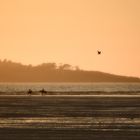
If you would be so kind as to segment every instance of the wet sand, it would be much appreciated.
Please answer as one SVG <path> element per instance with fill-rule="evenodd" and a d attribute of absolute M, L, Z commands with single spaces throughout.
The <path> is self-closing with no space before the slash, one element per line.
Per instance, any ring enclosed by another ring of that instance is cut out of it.
<path fill-rule="evenodd" d="M 62 140 L 69 140 L 73 139 L 80 140 L 96 139 L 115 140 L 140 140 L 140 96 L 119 96 L 121 95 L 115 96 L 97 96 L 99 95 L 93 96 L 45 96 L 4 96 L 0 95 L 0 139 L 3 140 L 53 140 L 57 139 Z"/>

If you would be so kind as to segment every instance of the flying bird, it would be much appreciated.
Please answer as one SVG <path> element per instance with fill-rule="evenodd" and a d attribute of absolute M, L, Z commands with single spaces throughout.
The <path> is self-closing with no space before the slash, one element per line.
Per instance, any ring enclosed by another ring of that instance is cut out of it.
<path fill-rule="evenodd" d="M 97 51 L 98 55 L 102 54 L 101 53 L 101 51 Z"/>

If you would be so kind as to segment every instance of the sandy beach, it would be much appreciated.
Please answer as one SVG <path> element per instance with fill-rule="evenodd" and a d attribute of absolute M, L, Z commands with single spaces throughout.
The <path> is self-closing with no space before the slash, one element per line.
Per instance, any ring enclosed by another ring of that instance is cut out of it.
<path fill-rule="evenodd" d="M 0 139 L 5 140 L 44 140 L 49 139 L 53 140 L 58 139 L 74 139 L 78 140 L 85 139 L 85 140 L 92 139 L 100 139 L 121 140 L 136 140 L 140 139 L 140 96 L 110 96 L 112 95 L 106 96 L 63 96 L 30 96 L 24 95 L 26 96 L 0 96 Z"/>

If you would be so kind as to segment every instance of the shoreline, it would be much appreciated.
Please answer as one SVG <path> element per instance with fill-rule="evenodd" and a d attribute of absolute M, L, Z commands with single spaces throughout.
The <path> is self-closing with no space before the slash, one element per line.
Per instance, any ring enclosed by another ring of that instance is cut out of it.
<path fill-rule="evenodd" d="M 1 95 L 0 98 L 0 139 L 5 140 L 53 140 L 90 140 L 99 140 L 103 138 L 107 140 L 140 140 L 140 95 L 134 95 L 136 96 L 128 95 L 114 95 L 116 96 L 108 95 L 42 95 L 10 95 Z"/>

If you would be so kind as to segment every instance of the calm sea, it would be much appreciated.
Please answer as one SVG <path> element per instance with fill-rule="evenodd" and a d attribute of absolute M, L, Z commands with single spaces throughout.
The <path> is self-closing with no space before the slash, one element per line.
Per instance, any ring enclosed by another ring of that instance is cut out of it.
<path fill-rule="evenodd" d="M 79 92 L 85 93 L 85 94 L 90 92 L 95 93 L 109 93 L 113 92 L 118 93 L 122 92 L 123 93 L 140 93 L 140 83 L 13 83 L 0 83 L 0 93 L 3 94 L 25 94 L 30 88 L 33 92 L 37 92 L 41 90 L 42 89 L 44 89 L 49 92 L 56 93 L 70 93 Z"/>

